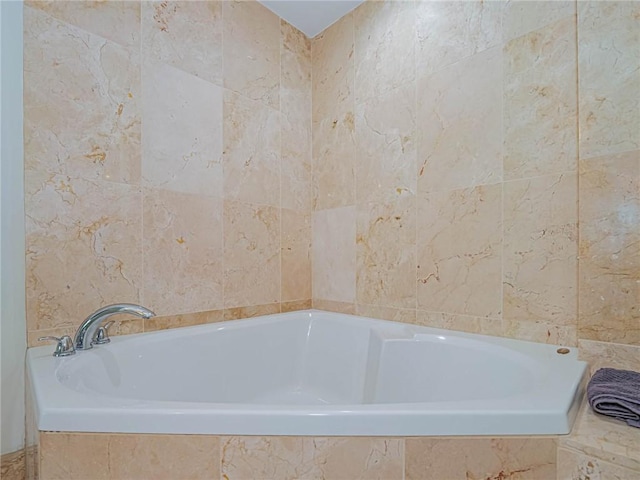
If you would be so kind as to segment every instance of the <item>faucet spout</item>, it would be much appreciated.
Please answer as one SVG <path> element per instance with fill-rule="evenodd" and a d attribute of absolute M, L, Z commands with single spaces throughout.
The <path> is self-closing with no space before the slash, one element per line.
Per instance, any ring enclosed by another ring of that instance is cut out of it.
<path fill-rule="evenodd" d="M 90 315 L 84 320 L 78 329 L 74 337 L 74 343 L 76 350 L 86 350 L 91 349 L 98 329 L 101 323 L 107 318 L 113 315 L 120 314 L 130 314 L 147 319 L 155 316 L 154 312 L 140 305 L 123 303 L 110 305 L 101 308 Z"/>

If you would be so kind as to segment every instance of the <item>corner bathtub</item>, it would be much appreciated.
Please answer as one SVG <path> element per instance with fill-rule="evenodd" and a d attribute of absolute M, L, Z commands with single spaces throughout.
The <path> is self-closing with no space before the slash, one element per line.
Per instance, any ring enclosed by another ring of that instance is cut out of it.
<path fill-rule="evenodd" d="M 312 310 L 302 311 L 114 338 L 111 343 L 65 358 L 54 358 L 52 345 L 28 349 L 27 359 L 38 429 L 44 431 L 253 435 L 376 436 L 503 435 L 562 434 L 569 433 L 584 391 L 585 362 L 578 361 L 576 349 L 562 356 L 555 346 L 463 333 Z"/>

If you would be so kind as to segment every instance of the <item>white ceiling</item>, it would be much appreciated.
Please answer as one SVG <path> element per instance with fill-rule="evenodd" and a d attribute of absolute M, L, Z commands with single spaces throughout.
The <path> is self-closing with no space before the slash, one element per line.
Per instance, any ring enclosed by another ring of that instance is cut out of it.
<path fill-rule="evenodd" d="M 365 0 L 257 0 L 276 14 L 297 28 L 310 38 L 314 37 L 364 1 Z"/>

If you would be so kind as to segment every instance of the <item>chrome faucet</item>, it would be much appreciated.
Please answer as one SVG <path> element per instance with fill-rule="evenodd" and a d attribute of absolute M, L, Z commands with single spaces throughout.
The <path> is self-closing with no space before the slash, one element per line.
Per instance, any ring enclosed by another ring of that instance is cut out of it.
<path fill-rule="evenodd" d="M 87 317 L 82 323 L 75 334 L 73 344 L 76 350 L 87 350 L 92 348 L 94 344 L 105 343 L 109 341 L 106 331 L 107 327 L 100 327 L 101 322 L 112 315 L 121 314 L 130 314 L 147 319 L 155 316 L 154 312 L 146 308 L 139 305 L 122 303 L 110 305 L 99 309 Z"/>

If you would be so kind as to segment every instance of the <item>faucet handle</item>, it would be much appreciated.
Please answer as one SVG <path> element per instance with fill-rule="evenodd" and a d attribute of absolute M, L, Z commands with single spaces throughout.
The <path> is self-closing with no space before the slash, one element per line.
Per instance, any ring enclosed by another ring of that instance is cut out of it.
<path fill-rule="evenodd" d="M 99 327 L 96 333 L 95 339 L 92 342 L 92 344 L 99 345 L 106 344 L 111 341 L 108 335 L 108 329 L 115 323 L 113 320 L 108 322 L 104 325 Z"/>
<path fill-rule="evenodd" d="M 46 336 L 38 338 L 38 341 L 48 341 L 48 340 L 57 342 L 57 344 L 53 354 L 53 356 L 58 357 L 63 357 L 72 355 L 76 353 L 71 336 L 65 335 L 61 337 L 50 336 Z"/>

